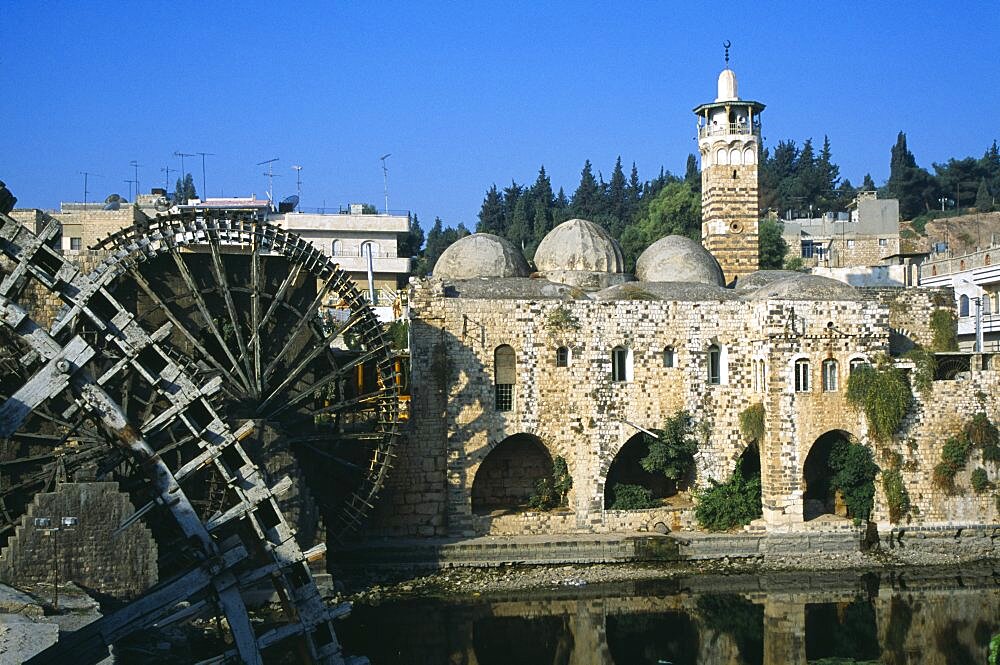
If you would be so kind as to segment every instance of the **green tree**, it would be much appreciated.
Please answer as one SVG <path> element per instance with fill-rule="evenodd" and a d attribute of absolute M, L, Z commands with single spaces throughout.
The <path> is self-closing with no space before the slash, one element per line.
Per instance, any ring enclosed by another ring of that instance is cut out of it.
<path fill-rule="evenodd" d="M 573 215 L 585 219 L 592 220 L 600 210 L 600 190 L 597 182 L 593 175 L 591 162 L 588 158 L 582 170 L 580 182 L 572 198 Z"/>
<path fill-rule="evenodd" d="M 913 154 L 908 150 L 905 133 L 900 131 L 895 145 L 891 148 L 890 167 L 890 176 L 885 188 L 888 195 L 899 200 L 900 214 L 905 219 L 910 219 L 932 208 L 939 192 L 938 184 L 928 171 L 917 166 Z"/>
<path fill-rule="evenodd" d="M 784 267 L 784 262 L 788 249 L 788 245 L 782 236 L 783 226 L 780 222 L 769 219 L 763 219 L 759 225 L 759 254 L 760 268 L 779 270 Z"/>
<path fill-rule="evenodd" d="M 985 176 L 980 165 L 980 161 L 970 157 L 962 159 L 950 158 L 946 164 L 933 163 L 937 182 L 943 195 L 956 199 L 956 208 L 971 207 L 975 202 L 979 183 Z"/>
<path fill-rule="evenodd" d="M 618 238 L 629 221 L 628 216 L 628 188 L 621 161 L 622 157 L 618 156 L 608 187 L 609 211 L 614 223 L 608 229 L 612 236 Z"/>
<path fill-rule="evenodd" d="M 697 451 L 697 440 L 693 435 L 692 418 L 688 412 L 682 410 L 667 419 L 663 429 L 656 432 L 657 438 L 649 441 L 648 454 L 639 461 L 644 470 L 650 473 L 661 473 L 667 478 L 679 483 L 685 481 L 694 470 L 694 455 Z"/>
<path fill-rule="evenodd" d="M 172 197 L 173 203 L 178 205 L 185 204 L 192 199 L 197 198 L 197 195 L 192 175 L 188 173 L 181 178 L 178 178 L 175 185 L 175 190 Z"/>
<path fill-rule="evenodd" d="M 696 240 L 700 240 L 701 218 L 700 196 L 684 181 L 674 181 L 662 188 L 649 203 L 644 215 L 625 229 L 620 240 L 626 259 L 626 264 L 631 270 L 640 253 L 652 243 L 667 235 L 683 235 Z"/>
<path fill-rule="evenodd" d="M 992 201 L 992 197 L 986 184 L 986 179 L 984 178 L 980 180 L 980 184 L 976 194 L 975 205 L 976 209 L 981 212 L 990 211 L 993 205 Z"/>
<path fill-rule="evenodd" d="M 494 183 L 487 192 L 478 216 L 477 231 L 501 236 L 505 235 L 504 205 L 502 196 Z"/>
<path fill-rule="evenodd" d="M 553 218 L 552 211 L 554 199 L 550 180 L 546 173 L 543 165 L 540 169 L 534 185 L 530 189 L 529 195 L 532 203 L 532 227 L 534 240 L 535 247 L 553 227 Z"/>
<path fill-rule="evenodd" d="M 685 171 L 684 180 L 691 188 L 694 192 L 701 193 L 701 175 L 698 166 L 697 157 L 693 154 L 689 153 L 687 157 Z"/>
<path fill-rule="evenodd" d="M 866 173 L 864 177 L 863 182 L 861 188 L 862 191 L 875 191 L 878 189 L 870 173 Z"/>
<path fill-rule="evenodd" d="M 409 229 L 407 233 L 401 237 L 399 245 L 399 252 L 401 256 L 412 257 L 419 256 L 424 242 L 424 234 L 416 214 L 411 214 L 409 217 Z"/>

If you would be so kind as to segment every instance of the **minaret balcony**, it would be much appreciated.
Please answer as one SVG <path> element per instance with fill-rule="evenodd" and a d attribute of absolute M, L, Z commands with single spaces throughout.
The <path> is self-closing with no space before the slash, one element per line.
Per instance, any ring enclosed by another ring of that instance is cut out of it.
<path fill-rule="evenodd" d="M 716 136 L 739 135 L 751 135 L 759 137 L 761 129 L 760 124 L 756 123 L 752 124 L 746 123 L 724 123 L 720 125 L 716 124 L 706 125 L 699 127 L 698 134 L 698 139 Z"/>

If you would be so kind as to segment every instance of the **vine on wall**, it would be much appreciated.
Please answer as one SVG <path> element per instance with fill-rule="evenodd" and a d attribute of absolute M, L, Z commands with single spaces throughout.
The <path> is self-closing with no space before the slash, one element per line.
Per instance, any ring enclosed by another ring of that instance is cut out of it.
<path fill-rule="evenodd" d="M 863 411 L 869 426 L 869 431 L 873 439 L 881 442 L 890 440 L 898 430 L 913 401 L 913 395 L 909 385 L 902 371 L 892 365 L 888 359 L 883 359 L 877 366 L 865 365 L 856 368 L 849 378 L 846 396 L 849 403 Z"/>

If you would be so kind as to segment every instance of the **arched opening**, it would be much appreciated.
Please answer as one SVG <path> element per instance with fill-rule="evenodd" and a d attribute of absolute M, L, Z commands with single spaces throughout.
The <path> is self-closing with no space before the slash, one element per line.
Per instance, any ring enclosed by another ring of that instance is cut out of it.
<path fill-rule="evenodd" d="M 673 368 L 676 364 L 676 354 L 673 346 L 668 345 L 664 348 L 662 356 L 663 367 L 668 368 Z"/>
<path fill-rule="evenodd" d="M 737 462 L 737 468 L 744 479 L 750 479 L 754 477 L 760 477 L 761 473 L 761 462 L 759 448 L 757 442 L 753 442 L 744 451 Z"/>
<path fill-rule="evenodd" d="M 721 350 L 718 344 L 711 344 L 708 349 L 708 384 L 717 385 L 722 382 L 722 371 Z"/>
<path fill-rule="evenodd" d="M 505 412 L 514 410 L 514 386 L 516 382 L 516 357 L 514 349 L 508 345 L 502 345 L 495 348 L 494 357 L 495 407 L 497 411 Z"/>
<path fill-rule="evenodd" d="M 836 392 L 838 389 L 839 375 L 839 363 L 834 359 L 825 359 L 822 364 L 822 387 L 824 392 Z"/>
<path fill-rule="evenodd" d="M 868 449 L 860 444 L 853 442 L 850 433 L 840 430 L 833 430 L 822 435 L 815 442 L 805 460 L 803 467 L 804 496 L 803 517 L 806 521 L 825 515 L 834 515 L 845 518 L 868 519 L 874 495 L 874 478 L 878 470 Z"/>
<path fill-rule="evenodd" d="M 378 242 L 372 241 L 364 241 L 361 246 L 361 257 L 370 257 L 375 258 L 379 257 L 380 246 Z"/>
<path fill-rule="evenodd" d="M 970 308 L 970 301 L 968 296 L 964 294 L 960 296 L 959 303 L 959 316 L 965 317 L 969 316 Z"/>
<path fill-rule="evenodd" d="M 520 663 L 545 665 L 567 662 L 574 645 L 573 634 L 568 625 L 568 618 L 563 616 L 521 617 L 489 616 L 474 621 L 472 629 L 472 638 L 477 664 L 485 665 Z"/>
<path fill-rule="evenodd" d="M 612 380 L 615 382 L 628 382 L 632 380 L 633 376 L 633 359 L 631 349 L 621 346 L 615 346 L 612 351 Z"/>
<path fill-rule="evenodd" d="M 615 457 L 609 468 L 605 484 L 604 501 L 605 509 L 629 509 L 636 493 L 632 488 L 636 486 L 648 491 L 649 498 L 657 504 L 664 498 L 677 494 L 678 490 L 677 484 L 662 473 L 645 471 L 640 462 L 649 454 L 649 437 L 642 433 L 638 433 L 627 441 Z"/>
<path fill-rule="evenodd" d="M 537 438 L 527 434 L 516 434 L 504 440 L 489 453 L 480 465 L 472 484 L 472 510 L 474 514 L 488 514 L 496 511 L 515 512 L 527 509 L 528 500 L 535 491 L 538 481 L 553 476 L 553 462 L 546 448 Z"/>
<path fill-rule="evenodd" d="M 694 664 L 698 662 L 700 641 L 698 626 L 687 612 L 658 612 L 635 614 L 609 614 L 606 621 L 606 638 L 612 661 L 617 665 L 653 665 L 668 663 L 679 665 Z"/>
<path fill-rule="evenodd" d="M 568 347 L 564 346 L 559 346 L 556 351 L 556 367 L 568 367 L 570 363 L 570 352 Z"/>
<path fill-rule="evenodd" d="M 794 386 L 795 392 L 810 392 L 810 368 L 808 359 L 800 359 L 795 361 L 794 366 Z"/>

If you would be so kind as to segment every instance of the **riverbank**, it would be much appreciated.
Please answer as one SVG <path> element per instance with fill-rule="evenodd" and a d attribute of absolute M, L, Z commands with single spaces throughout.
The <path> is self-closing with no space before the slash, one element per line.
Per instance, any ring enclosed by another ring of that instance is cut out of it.
<path fill-rule="evenodd" d="M 757 576 L 774 573 L 828 573 L 832 571 L 870 572 L 895 571 L 918 572 L 922 570 L 975 565 L 990 567 L 1000 564 L 1000 560 L 982 556 L 980 549 L 956 548 L 951 552 L 921 550 L 916 548 L 876 547 L 869 551 L 819 551 L 789 554 L 773 553 L 755 556 L 741 556 L 689 561 L 533 564 L 520 563 L 482 566 L 449 567 L 431 571 L 401 568 L 348 568 L 335 575 L 338 580 L 338 599 L 367 604 L 411 597 L 475 597 L 514 592 L 547 591 L 586 586 L 662 580 L 666 581 L 697 576 Z"/>

